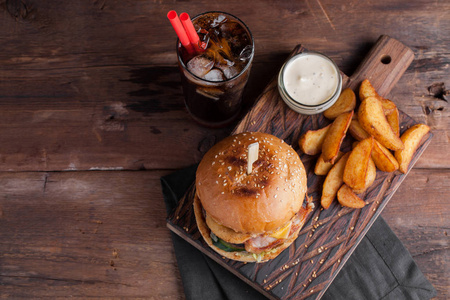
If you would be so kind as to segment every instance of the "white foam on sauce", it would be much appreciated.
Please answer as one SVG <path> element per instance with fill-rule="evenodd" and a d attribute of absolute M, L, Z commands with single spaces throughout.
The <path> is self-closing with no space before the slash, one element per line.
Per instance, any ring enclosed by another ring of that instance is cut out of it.
<path fill-rule="evenodd" d="M 327 59 L 319 55 L 311 54 L 300 56 L 286 65 L 283 75 L 284 84 L 286 91 L 292 99 L 301 104 L 308 105 L 318 105 L 325 102 L 333 96 L 338 86 L 338 71 L 334 65 Z"/>

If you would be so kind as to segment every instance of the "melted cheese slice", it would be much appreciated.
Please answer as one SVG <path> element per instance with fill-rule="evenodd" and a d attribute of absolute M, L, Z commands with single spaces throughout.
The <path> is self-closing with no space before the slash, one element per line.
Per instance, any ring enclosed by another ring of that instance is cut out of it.
<path fill-rule="evenodd" d="M 272 237 L 278 239 L 286 239 L 289 235 L 292 223 L 292 221 L 290 221 L 284 226 L 279 229 L 275 232 L 269 235 Z"/>

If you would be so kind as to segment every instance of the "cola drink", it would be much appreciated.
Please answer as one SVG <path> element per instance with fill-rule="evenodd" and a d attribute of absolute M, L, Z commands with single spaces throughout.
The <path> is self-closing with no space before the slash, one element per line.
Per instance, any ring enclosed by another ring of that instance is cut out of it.
<path fill-rule="evenodd" d="M 254 54 L 254 42 L 250 31 L 245 24 L 236 17 L 224 12 L 208 12 L 191 19 L 200 38 L 200 43 L 204 51 L 199 51 L 194 54 L 189 54 L 179 41 L 177 45 L 178 62 L 181 73 L 181 79 L 186 107 L 192 118 L 202 125 L 210 127 L 219 127 L 226 126 L 238 116 L 241 108 L 242 95 L 248 79 Z"/>

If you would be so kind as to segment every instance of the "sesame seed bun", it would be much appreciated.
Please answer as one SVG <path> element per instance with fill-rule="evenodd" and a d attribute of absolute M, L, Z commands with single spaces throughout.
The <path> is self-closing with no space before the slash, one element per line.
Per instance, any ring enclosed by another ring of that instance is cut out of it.
<path fill-rule="evenodd" d="M 302 208 L 306 191 L 306 173 L 303 165 L 297 153 L 287 144 L 282 140 L 272 135 L 258 132 L 246 132 L 225 138 L 210 149 L 203 158 L 198 167 L 196 175 L 196 198 L 194 204 L 195 214 L 198 227 L 207 244 L 222 255 L 229 258 L 242 261 L 256 261 L 256 256 L 247 249 L 255 249 L 256 239 L 269 237 L 278 231 L 290 225 L 295 217 L 298 219 L 300 215 L 305 219 L 312 207 Z M 263 261 L 276 257 L 296 239 L 300 228 L 294 227 L 284 239 L 274 242 L 273 249 L 261 246 L 261 252 L 257 245 L 258 262 L 263 256 Z M 232 252 L 224 251 L 214 246 L 211 237 L 211 231 L 216 236 L 225 241 L 234 244 L 245 244 L 246 251 Z M 259 142 L 258 158 L 253 164 L 253 169 L 251 173 L 247 174 L 248 145 Z"/>
<path fill-rule="evenodd" d="M 198 167 L 196 175 L 196 190 L 202 205 L 205 210 L 216 222 L 237 232 L 251 234 L 259 234 L 276 230 L 290 220 L 301 209 L 306 191 L 306 175 L 304 167 L 298 155 L 292 148 L 282 140 L 272 135 L 258 132 L 248 132 L 225 138 L 214 146 L 206 153 Z M 247 174 L 247 153 L 248 145 L 259 141 L 259 158 L 253 164 L 253 170 L 252 174 Z"/>

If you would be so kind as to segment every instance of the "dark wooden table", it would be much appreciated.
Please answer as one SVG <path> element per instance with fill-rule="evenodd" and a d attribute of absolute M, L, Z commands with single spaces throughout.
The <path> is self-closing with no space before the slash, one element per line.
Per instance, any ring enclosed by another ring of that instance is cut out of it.
<path fill-rule="evenodd" d="M 251 28 L 256 44 L 256 54 L 245 98 L 247 110 L 278 70 L 292 48 L 298 43 L 331 56 L 345 73 L 350 76 L 381 33 L 396 38 L 414 51 L 416 58 L 389 95 L 399 108 L 416 120 L 431 126 L 434 136 L 432 142 L 384 210 L 382 215 L 408 249 L 421 269 L 438 291 L 438 300 L 450 297 L 450 259 L 449 250 L 450 178 L 449 96 L 438 89 L 428 89 L 442 82 L 450 89 L 450 2 L 417 0 L 379 1 L 229 1 L 225 2 L 201 1 L 66 1 L 2 0 L 0 6 L 0 298 L 79 297 L 139 297 L 157 299 L 184 299 L 183 290 L 168 229 L 165 224 L 166 213 L 159 180 L 162 176 L 197 162 L 213 144 L 229 134 L 233 128 L 211 129 L 198 126 L 185 111 L 175 52 L 175 34 L 166 17 L 168 10 L 186 11 L 193 15 L 208 10 L 223 10 L 239 16 Z"/>

